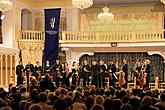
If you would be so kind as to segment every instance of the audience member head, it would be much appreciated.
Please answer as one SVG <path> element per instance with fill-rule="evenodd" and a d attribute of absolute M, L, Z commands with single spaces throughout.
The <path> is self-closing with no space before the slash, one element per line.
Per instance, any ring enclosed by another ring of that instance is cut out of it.
<path fill-rule="evenodd" d="M 71 110 L 72 109 L 73 99 L 71 96 L 66 96 L 64 99 L 64 100 L 66 103 L 68 110 Z"/>
<path fill-rule="evenodd" d="M 42 106 L 38 104 L 34 104 L 30 105 L 30 106 L 28 110 L 44 110 Z"/>
<path fill-rule="evenodd" d="M 107 98 L 104 102 L 104 106 L 105 110 L 111 110 L 113 106 L 113 100 L 108 98 L 108 100 Z"/>
<path fill-rule="evenodd" d="M 21 94 L 26 92 L 26 88 L 23 86 L 21 87 L 20 87 L 19 91 Z"/>
<path fill-rule="evenodd" d="M 56 100 L 54 106 L 55 104 L 54 108 L 55 106 L 55 110 L 67 110 L 67 103 L 62 99 L 58 99 Z"/>
<path fill-rule="evenodd" d="M 13 94 L 17 92 L 17 88 L 16 87 L 12 87 L 11 90 L 12 95 Z"/>
<path fill-rule="evenodd" d="M 165 93 L 162 93 L 160 96 L 160 100 L 163 102 L 165 102 Z"/>
<path fill-rule="evenodd" d="M 133 110 L 138 110 L 138 109 L 140 105 L 140 99 L 137 97 L 134 97 L 130 98 L 130 100 L 129 104 L 131 104 L 133 108 Z"/>
<path fill-rule="evenodd" d="M 33 103 L 29 102 L 24 105 L 24 110 L 28 110 L 29 108 L 32 104 Z"/>
<path fill-rule="evenodd" d="M 98 104 L 94 104 L 92 108 L 90 109 L 93 110 L 104 110 L 104 107 L 102 105 Z"/>
<path fill-rule="evenodd" d="M 94 104 L 97 104 L 104 105 L 104 100 L 103 96 L 99 95 L 95 97 Z"/>
<path fill-rule="evenodd" d="M 46 80 L 50 80 L 50 76 L 47 72 L 47 74 L 45 74 L 45 78 Z"/>
<path fill-rule="evenodd" d="M 142 99 L 141 103 L 142 105 L 147 106 L 152 106 L 153 103 L 151 97 L 150 96 L 146 96 Z"/>
<path fill-rule="evenodd" d="M 44 102 L 44 104 L 47 100 L 47 94 L 45 92 L 41 92 L 40 94 L 39 92 L 39 100 L 40 102 Z"/>
<path fill-rule="evenodd" d="M 105 92 L 105 96 L 108 97 L 112 94 L 111 93 L 110 90 L 106 90 Z"/>
<path fill-rule="evenodd" d="M 129 103 L 130 98 L 128 97 L 130 96 L 126 96 L 126 95 L 122 97 L 122 103 L 125 104 L 125 103 Z"/>
<path fill-rule="evenodd" d="M 75 94 L 79 92 L 77 92 L 75 93 L 74 102 L 77 102 L 82 103 L 82 98 L 81 94 Z"/>
<path fill-rule="evenodd" d="M 120 110 L 120 108 L 122 104 L 121 100 L 117 99 L 114 99 L 113 102 L 114 102 L 113 105 L 113 110 Z"/>
<path fill-rule="evenodd" d="M 147 90 L 145 94 L 145 96 L 150 96 L 151 98 L 153 94 L 151 90 Z"/>
<path fill-rule="evenodd" d="M 5 106 L 5 107 L 0 108 L 0 110 L 11 110 L 13 109 L 9 106 Z M 22 110 L 23 110 L 23 109 L 22 108 Z"/>
<path fill-rule="evenodd" d="M 87 108 L 87 110 L 90 110 L 93 105 L 94 105 L 94 101 L 93 97 L 89 96 L 85 101 L 85 104 Z"/>
<path fill-rule="evenodd" d="M 126 94 L 125 90 L 121 90 L 120 92 L 120 96 L 121 100 L 123 96 L 124 97 Z"/>
<path fill-rule="evenodd" d="M 33 78 L 31 81 L 32 86 L 33 85 L 36 85 L 37 82 L 36 79 Z"/>
<path fill-rule="evenodd" d="M 30 97 L 32 101 L 37 102 L 38 102 L 38 90 L 37 89 L 33 89 L 30 93 Z"/>
<path fill-rule="evenodd" d="M 19 110 L 24 110 L 24 107 L 27 102 L 28 104 L 28 101 L 26 100 L 22 100 L 21 102 L 20 100 L 19 106 Z"/>
<path fill-rule="evenodd" d="M 84 94 L 83 97 L 86 98 L 90 96 L 90 94 L 89 90 L 86 90 L 82 93 Z"/>
<path fill-rule="evenodd" d="M 120 108 L 120 110 L 133 110 L 133 109 L 132 105 L 128 104 L 123 104 Z"/>

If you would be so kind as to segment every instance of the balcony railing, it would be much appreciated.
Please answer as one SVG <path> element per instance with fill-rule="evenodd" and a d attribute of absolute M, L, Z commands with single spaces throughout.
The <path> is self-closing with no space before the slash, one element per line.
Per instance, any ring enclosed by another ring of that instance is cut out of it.
<path fill-rule="evenodd" d="M 165 41 L 164 33 L 164 29 L 163 31 L 157 31 L 153 32 L 145 31 L 131 31 L 125 32 L 127 31 L 119 32 L 84 32 L 69 32 L 63 31 L 60 36 L 60 43 L 101 43 L 118 42 L 161 42 Z M 44 42 L 45 38 L 44 37 L 44 33 L 43 31 L 39 31 L 23 30 L 24 31 L 20 31 L 19 40 L 20 41 L 29 41 Z"/>
<path fill-rule="evenodd" d="M 24 31 L 20 31 L 19 39 L 17 40 L 24 41 L 34 41 L 41 42 L 39 41 L 43 42 L 44 40 L 44 32 L 42 31 L 38 31 L 26 30 L 22 30 Z"/>
<path fill-rule="evenodd" d="M 78 43 L 82 42 L 87 43 L 93 42 L 96 43 L 100 43 L 117 42 L 160 42 L 165 41 L 164 35 L 164 31 L 151 32 L 147 31 L 131 31 L 127 32 L 123 31 L 124 32 L 62 32 L 61 41 L 61 43 Z"/>

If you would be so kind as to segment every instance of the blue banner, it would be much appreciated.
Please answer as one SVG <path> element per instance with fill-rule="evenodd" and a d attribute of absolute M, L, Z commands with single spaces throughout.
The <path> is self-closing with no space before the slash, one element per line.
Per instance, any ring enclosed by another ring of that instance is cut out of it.
<path fill-rule="evenodd" d="M 47 9 L 43 10 L 45 11 L 45 42 L 44 49 L 43 62 L 43 66 L 45 66 L 47 60 L 49 60 L 50 64 L 50 68 L 51 66 L 52 68 L 55 63 L 58 56 L 58 52 L 59 38 L 59 33 L 60 17 L 61 9 L 59 8 L 57 9 Z"/>

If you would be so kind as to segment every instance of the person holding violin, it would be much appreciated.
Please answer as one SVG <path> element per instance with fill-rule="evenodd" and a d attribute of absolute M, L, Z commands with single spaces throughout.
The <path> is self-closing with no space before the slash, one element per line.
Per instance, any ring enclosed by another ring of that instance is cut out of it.
<path fill-rule="evenodd" d="M 58 59 L 56 59 L 56 62 L 54 67 L 55 69 L 55 73 L 53 75 L 53 81 L 56 81 L 56 86 L 59 87 L 60 83 L 62 80 L 62 74 L 61 76 L 62 72 L 62 65 L 60 64 L 60 60 Z"/>
<path fill-rule="evenodd" d="M 36 66 L 34 68 L 36 80 L 40 81 L 41 80 L 42 72 L 42 66 L 41 68 L 40 64 L 39 61 L 36 62 Z"/>

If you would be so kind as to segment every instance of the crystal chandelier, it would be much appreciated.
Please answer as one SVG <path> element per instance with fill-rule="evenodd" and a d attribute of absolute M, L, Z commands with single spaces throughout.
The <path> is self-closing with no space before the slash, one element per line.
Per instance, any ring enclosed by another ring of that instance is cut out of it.
<path fill-rule="evenodd" d="M 165 0 L 161 0 L 161 2 L 165 4 Z"/>
<path fill-rule="evenodd" d="M 91 7 L 93 4 L 93 0 L 72 0 L 72 5 L 77 8 L 84 9 Z"/>
<path fill-rule="evenodd" d="M 12 4 L 11 0 L 0 0 L 0 10 L 2 13 L 11 9 L 12 8 Z"/>
<path fill-rule="evenodd" d="M 104 11 L 100 13 L 99 13 L 97 18 L 101 21 L 108 22 L 113 20 L 114 18 L 114 14 L 113 14 L 109 12 L 109 8 L 105 6 L 102 10 Z"/>

